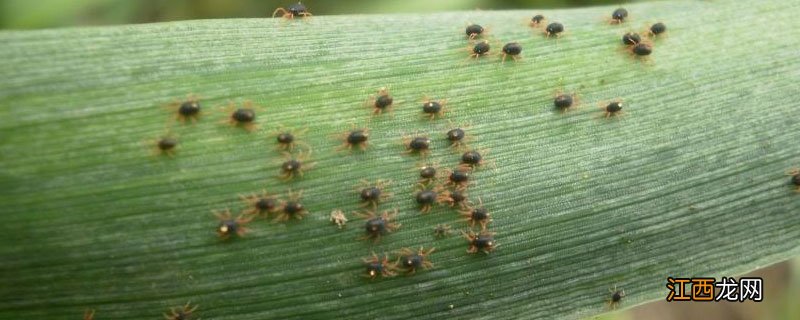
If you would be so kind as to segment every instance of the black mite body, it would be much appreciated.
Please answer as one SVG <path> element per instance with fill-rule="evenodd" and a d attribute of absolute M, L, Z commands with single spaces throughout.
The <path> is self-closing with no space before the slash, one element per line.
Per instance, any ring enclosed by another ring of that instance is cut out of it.
<path fill-rule="evenodd" d="M 554 99 L 554 105 L 557 109 L 562 110 L 566 110 L 573 106 L 574 100 L 572 95 L 566 94 L 558 94 Z"/>
<path fill-rule="evenodd" d="M 539 14 L 536 14 L 538 15 L 534 15 L 531 19 L 530 24 L 531 27 L 536 27 L 540 25 L 544 22 L 545 18 L 543 15 Z"/>
<path fill-rule="evenodd" d="M 295 19 L 293 18 L 298 17 L 307 18 L 313 15 L 308 11 L 307 7 L 300 2 L 291 5 L 286 8 L 278 8 L 274 11 L 272 16 L 273 18 L 281 12 L 284 19 L 290 20 Z"/>
<path fill-rule="evenodd" d="M 638 43 L 632 47 L 631 52 L 637 56 L 647 56 L 651 54 L 653 50 L 653 49 L 652 45 L 645 43 L 641 42 L 639 43 Z"/>
<path fill-rule="evenodd" d="M 398 229 L 402 225 L 394 221 L 398 211 L 395 209 L 392 211 L 385 211 L 379 215 L 377 215 L 372 211 L 367 211 L 363 213 L 356 212 L 356 215 L 366 220 L 364 225 L 365 231 L 365 235 L 360 239 L 371 239 L 377 243 L 381 237 Z"/>
<path fill-rule="evenodd" d="M 391 184 L 391 180 L 376 180 L 374 183 L 366 180 L 361 180 L 359 184 L 355 187 L 363 204 L 362 206 L 370 205 L 375 209 L 377 205 L 391 197 L 391 193 L 385 192 L 385 188 Z"/>
<path fill-rule="evenodd" d="M 472 46 L 472 52 L 471 57 L 476 58 L 484 55 L 489 53 L 491 46 L 488 41 L 482 41 L 477 43 Z"/>
<path fill-rule="evenodd" d="M 438 199 L 437 197 L 437 202 L 446 204 L 451 207 L 458 207 L 465 210 L 469 208 L 469 203 L 466 191 L 466 188 L 460 187 L 462 188 L 456 188 L 453 190 L 448 190 L 440 193 Z"/>
<path fill-rule="evenodd" d="M 462 232 L 464 236 L 468 242 L 469 246 L 467 250 L 468 253 L 473 253 L 482 252 L 487 254 L 491 252 L 495 249 L 496 245 L 494 238 L 494 233 L 482 231 L 478 234 L 476 234 L 470 230 L 469 232 Z"/>
<path fill-rule="evenodd" d="M 607 118 L 617 115 L 621 113 L 623 108 L 623 103 L 621 100 L 611 101 L 601 108 L 604 112 L 604 116 Z"/>
<path fill-rule="evenodd" d="M 312 169 L 316 164 L 308 162 L 308 155 L 305 153 L 299 153 L 295 155 L 288 153 L 284 153 L 284 159 L 280 166 L 280 173 L 279 178 L 285 181 L 289 181 L 297 177 L 302 178 L 307 170 Z"/>
<path fill-rule="evenodd" d="M 640 43 L 641 41 L 641 36 L 638 34 L 629 32 L 624 35 L 623 34 L 622 40 L 623 44 L 628 45 L 635 45 Z"/>
<path fill-rule="evenodd" d="M 431 120 L 433 120 L 444 115 L 447 110 L 447 100 L 440 100 L 436 101 L 425 98 L 422 105 L 422 115 L 429 118 Z"/>
<path fill-rule="evenodd" d="M 190 101 L 185 101 L 181 103 L 178 109 L 179 115 L 185 117 L 194 117 L 199 114 L 201 110 L 201 106 L 199 102 L 194 100 L 188 100 Z"/>
<path fill-rule="evenodd" d="M 173 138 L 166 137 L 160 139 L 157 144 L 159 150 L 166 151 L 172 150 L 176 147 L 178 143 L 177 139 Z"/>
<path fill-rule="evenodd" d="M 549 24 L 548 24 L 545 30 L 545 36 L 549 37 L 554 36 L 559 37 L 561 33 L 565 30 L 564 25 L 558 22 L 553 22 Z"/>
<path fill-rule="evenodd" d="M 625 21 L 625 20 L 628 16 L 628 12 L 626 9 L 622 8 L 618 8 L 612 12 L 611 19 L 611 23 L 621 23 Z"/>
<path fill-rule="evenodd" d="M 791 181 L 793 185 L 800 187 L 800 173 L 797 173 L 793 175 Z"/>
<path fill-rule="evenodd" d="M 385 112 L 392 112 L 394 100 L 390 94 L 388 88 L 384 87 L 379 89 L 376 96 L 371 96 L 370 100 L 367 102 L 367 106 L 371 107 L 373 110 L 373 115 L 379 115 Z"/>
<path fill-rule="evenodd" d="M 434 204 L 436 204 L 441 190 L 437 185 L 436 187 L 429 189 L 423 189 L 417 192 L 415 196 L 415 201 L 419 206 L 420 212 L 425 213 L 429 212 Z"/>
<path fill-rule="evenodd" d="M 428 250 L 426 250 L 422 246 L 419 250 L 415 251 L 408 248 L 402 248 L 398 253 L 402 267 L 406 270 L 407 274 L 414 274 L 417 270 L 422 269 L 428 269 L 434 266 L 429 259 L 429 255 L 435 251 L 435 247 Z"/>
<path fill-rule="evenodd" d="M 466 134 L 464 130 L 460 128 L 456 128 L 449 130 L 446 134 L 447 140 L 451 142 L 452 143 L 456 143 L 462 141 L 465 137 Z"/>
<path fill-rule="evenodd" d="M 396 275 L 395 271 L 397 267 L 396 263 L 391 263 L 387 255 L 383 255 L 383 258 L 379 258 L 374 252 L 371 257 L 367 259 L 361 259 L 365 264 L 366 268 L 366 272 L 365 276 L 373 279 L 379 276 L 384 277 L 391 277 Z"/>
<path fill-rule="evenodd" d="M 289 220 L 293 218 L 298 220 L 302 220 L 308 213 L 307 209 L 301 202 L 303 195 L 303 191 L 293 192 L 288 190 L 287 201 L 283 205 L 277 216 L 274 220 L 276 222 L 283 222 Z"/>
<path fill-rule="evenodd" d="M 468 151 L 462 154 L 461 161 L 462 164 L 465 164 L 471 166 L 477 166 L 483 163 L 483 158 L 480 152 L 473 150 L 472 151 Z"/>
<path fill-rule="evenodd" d="M 262 216 L 266 217 L 273 213 L 275 213 L 280 210 L 281 203 L 279 199 L 263 190 L 261 194 L 252 194 L 247 196 L 241 195 L 239 196 L 241 200 L 247 204 L 248 208 L 244 212 L 245 214 L 253 216 Z"/>
<path fill-rule="evenodd" d="M 412 138 L 404 137 L 404 145 L 406 150 L 403 152 L 407 154 L 416 153 L 424 157 L 429 153 L 430 149 L 431 141 L 429 137 L 423 136 L 417 136 Z"/>
<path fill-rule="evenodd" d="M 504 62 L 507 56 L 510 56 L 515 61 L 519 59 L 519 55 L 520 55 L 522 51 L 522 47 L 519 43 L 515 42 L 511 42 L 506 44 L 502 47 L 502 50 L 503 54 L 501 62 Z"/>
<path fill-rule="evenodd" d="M 221 212 L 214 212 L 214 214 L 217 218 L 219 222 L 217 229 L 218 236 L 223 239 L 227 239 L 232 235 L 236 235 L 240 237 L 244 236 L 250 230 L 245 225 L 253 219 L 243 214 L 235 218 L 232 215 L 228 209 Z"/>
<path fill-rule="evenodd" d="M 255 111 L 251 109 L 243 108 L 239 108 L 232 113 L 231 118 L 235 121 L 242 124 L 249 123 L 255 121 L 256 117 Z"/>
<path fill-rule="evenodd" d="M 291 144 L 293 143 L 295 139 L 293 134 L 288 132 L 284 132 L 277 135 L 276 139 L 279 144 L 283 144 L 286 145 Z"/>
<path fill-rule="evenodd" d="M 609 288 L 609 292 L 611 293 L 610 297 L 608 299 L 608 304 L 611 309 L 616 309 L 616 308 L 622 301 L 622 300 L 626 295 L 624 290 L 617 290 L 616 286 L 615 285 L 613 289 Z"/>
<path fill-rule="evenodd" d="M 427 165 L 420 168 L 419 173 L 420 179 L 424 181 L 426 183 L 436 178 L 436 175 L 437 171 L 435 166 L 431 165 Z"/>
<path fill-rule="evenodd" d="M 380 95 L 382 96 L 378 96 L 375 100 L 374 105 L 375 108 L 385 110 L 385 109 L 393 104 L 393 99 L 391 96 L 387 95 Z"/>
<path fill-rule="evenodd" d="M 472 24 L 468 26 L 467 26 L 465 30 L 466 35 L 469 39 L 473 39 L 483 34 L 483 33 L 485 29 L 481 26 L 477 24 Z"/>
<path fill-rule="evenodd" d="M 448 178 L 447 184 L 458 187 L 467 187 L 470 183 L 470 175 L 469 171 L 459 168 L 454 170 L 450 170 Z"/>
<path fill-rule="evenodd" d="M 649 30 L 652 35 L 656 36 L 666 32 L 667 28 L 665 24 L 661 22 L 657 22 L 651 26 Z"/>

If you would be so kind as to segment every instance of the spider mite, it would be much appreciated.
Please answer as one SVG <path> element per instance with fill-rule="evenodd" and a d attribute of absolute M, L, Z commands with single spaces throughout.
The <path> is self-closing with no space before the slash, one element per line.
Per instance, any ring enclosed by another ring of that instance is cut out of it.
<path fill-rule="evenodd" d="M 460 209 L 464 209 L 469 208 L 470 204 L 467 193 L 466 188 L 462 187 L 460 188 L 455 188 L 452 190 L 446 190 L 440 193 L 437 198 L 437 203 L 441 203 L 446 204 L 451 207 L 459 207 Z"/>
<path fill-rule="evenodd" d="M 428 187 L 419 183 L 417 187 L 420 190 L 416 192 L 415 197 L 416 203 L 419 205 L 421 213 L 428 213 L 431 209 L 433 205 L 437 203 L 438 196 L 443 190 L 441 186 Z"/>
<path fill-rule="evenodd" d="M 156 139 L 150 140 L 149 143 L 151 145 L 153 155 L 158 156 L 166 155 L 171 158 L 175 156 L 177 147 L 179 143 L 178 138 L 174 135 L 170 133 L 167 133 Z"/>
<path fill-rule="evenodd" d="M 565 30 L 564 25 L 558 22 L 553 22 L 549 24 L 548 24 L 544 32 L 545 37 L 552 37 L 550 36 L 560 37 L 562 32 Z"/>
<path fill-rule="evenodd" d="M 445 99 L 436 101 L 430 99 L 426 97 L 423 100 L 422 109 L 423 115 L 429 117 L 432 121 L 437 117 L 442 117 L 447 110 L 447 100 Z"/>
<path fill-rule="evenodd" d="M 373 115 L 379 115 L 385 112 L 391 113 L 393 110 L 393 105 L 394 101 L 392 96 L 391 96 L 388 88 L 384 87 L 379 89 L 376 96 L 372 96 L 368 102 L 367 101 L 367 106 L 373 108 Z"/>
<path fill-rule="evenodd" d="M 468 51 L 470 52 L 469 57 L 475 59 L 488 55 L 491 49 L 491 45 L 488 40 L 482 40 L 469 46 Z"/>
<path fill-rule="evenodd" d="M 482 166 L 486 164 L 484 157 L 488 152 L 488 150 L 471 150 L 463 153 L 460 160 L 459 168 L 464 169 L 474 169 Z"/>
<path fill-rule="evenodd" d="M 276 196 L 268 194 L 265 189 L 260 195 L 256 194 L 246 195 L 239 195 L 240 199 L 246 203 L 248 207 L 243 213 L 249 215 L 263 216 L 265 217 L 271 214 L 277 213 L 281 208 L 282 205 L 280 200 Z"/>
<path fill-rule="evenodd" d="M 426 185 L 433 182 L 437 180 L 437 170 L 438 164 L 426 164 L 418 168 L 419 176 L 420 180 L 418 182 L 419 185 Z"/>
<path fill-rule="evenodd" d="M 630 46 L 629 51 L 633 56 L 639 58 L 643 58 L 650 55 L 653 51 L 653 47 L 651 43 L 644 41 L 640 41 L 640 42 L 634 45 Z"/>
<path fill-rule="evenodd" d="M 787 175 L 791 176 L 791 178 L 790 183 L 795 187 L 795 191 L 799 193 L 800 193 L 800 169 L 796 168 L 787 172 Z"/>
<path fill-rule="evenodd" d="M 187 302 L 185 306 L 179 307 L 175 307 L 171 308 L 169 313 L 164 313 L 165 319 L 170 320 L 187 320 L 191 319 L 194 312 L 198 307 L 198 305 L 191 306 L 191 302 Z"/>
<path fill-rule="evenodd" d="M 471 229 L 467 232 L 462 231 L 462 233 L 469 244 L 467 252 L 473 254 L 479 252 L 479 251 L 487 254 L 493 251 L 497 245 L 494 239 L 494 233 L 483 230 L 479 234 L 475 234 Z"/>
<path fill-rule="evenodd" d="M 198 97 L 190 94 L 185 100 L 181 101 L 176 101 L 171 103 L 166 106 L 170 111 L 175 113 L 175 119 L 185 123 L 186 121 L 190 121 L 194 123 L 200 118 L 201 114 L 201 105 Z"/>
<path fill-rule="evenodd" d="M 410 275 L 415 274 L 416 270 L 422 268 L 427 270 L 433 267 L 433 265 L 429 259 L 429 255 L 435 251 L 435 248 L 433 248 L 426 250 L 422 247 L 415 252 L 414 250 L 407 248 L 402 248 L 397 252 L 400 257 L 400 264 L 406 271 Z"/>
<path fill-rule="evenodd" d="M 338 148 L 338 150 L 346 149 L 350 152 L 355 147 L 362 151 L 366 150 L 370 133 L 370 129 L 366 127 L 362 128 L 358 128 L 353 124 L 350 129 L 342 133 L 338 134 L 337 138 L 343 142 Z"/>
<path fill-rule="evenodd" d="M 561 112 L 566 112 L 578 107 L 580 105 L 580 101 L 579 96 L 575 93 L 565 93 L 561 91 L 557 91 L 554 96 L 553 104 L 555 108 Z"/>
<path fill-rule="evenodd" d="M 388 255 L 384 254 L 381 259 L 373 252 L 371 257 L 362 259 L 362 260 L 366 266 L 366 272 L 365 276 L 373 279 L 379 276 L 384 278 L 388 277 L 392 277 L 396 275 L 397 264 L 389 261 Z"/>
<path fill-rule="evenodd" d="M 306 9 L 308 8 L 300 2 L 296 3 L 287 7 L 289 8 L 278 7 L 273 13 L 272 18 L 274 18 L 280 13 L 283 18 L 287 20 L 292 20 L 296 17 L 308 18 L 313 15 Z"/>
<path fill-rule="evenodd" d="M 392 194 L 385 191 L 387 187 L 392 184 L 390 180 L 378 180 L 373 183 L 366 180 L 361 180 L 359 184 L 356 188 L 362 202 L 362 206 L 372 206 L 373 210 L 376 209 L 378 204 L 386 200 L 392 196 Z"/>
<path fill-rule="evenodd" d="M 636 45 L 641 42 L 641 37 L 638 33 L 632 32 L 628 32 L 623 35 L 622 39 L 622 43 L 625 45 Z"/>
<path fill-rule="evenodd" d="M 289 189 L 287 196 L 287 201 L 283 205 L 278 215 L 274 220 L 276 222 L 283 222 L 288 220 L 294 218 L 298 220 L 302 220 L 308 213 L 304 205 L 300 202 L 303 196 L 303 191 L 293 192 Z"/>
<path fill-rule="evenodd" d="M 536 14 L 531 18 L 529 23 L 530 27 L 538 27 L 543 24 L 546 20 L 544 16 L 540 14 Z"/>
<path fill-rule="evenodd" d="M 430 152 L 431 139 L 424 135 L 417 135 L 409 137 L 407 136 L 403 137 L 403 144 L 406 149 L 403 153 L 408 154 L 417 153 L 423 157 L 427 156 Z"/>
<path fill-rule="evenodd" d="M 240 108 L 236 108 L 234 103 L 230 102 L 224 109 L 227 114 L 229 114 L 227 119 L 224 121 L 235 127 L 240 127 L 252 132 L 258 128 L 256 121 L 256 111 L 261 109 L 258 107 L 254 106 L 250 100 L 244 102 Z"/>
<path fill-rule="evenodd" d="M 480 25 L 476 24 L 469 24 L 465 29 L 466 37 L 471 40 L 472 40 L 483 35 L 486 30 L 485 29 L 485 28 Z"/>
<path fill-rule="evenodd" d="M 291 128 L 286 128 L 282 126 L 276 130 L 275 130 L 270 133 L 270 137 L 274 138 L 277 144 L 277 149 L 285 151 L 293 151 L 297 147 L 303 147 L 309 150 L 309 146 L 307 144 L 300 140 L 300 137 L 304 135 L 307 131 L 307 129 L 296 130 Z"/>
<path fill-rule="evenodd" d="M 217 229 L 217 232 L 220 238 L 227 239 L 234 234 L 240 237 L 244 236 L 250 230 L 244 226 L 252 220 L 252 218 L 242 214 L 235 218 L 233 218 L 229 210 L 227 209 L 221 212 L 214 212 L 214 215 L 218 218 L 219 222 Z"/>
<path fill-rule="evenodd" d="M 95 310 L 93 309 L 86 309 L 84 313 L 83 320 L 93 320 L 94 318 Z"/>
<path fill-rule="evenodd" d="M 624 21 L 628 16 L 628 12 L 626 9 L 622 8 L 618 8 L 612 12 L 611 17 L 609 21 L 610 24 L 620 24 L 624 22 Z"/>
<path fill-rule="evenodd" d="M 607 300 L 609 306 L 612 310 L 617 308 L 616 307 L 621 303 L 622 299 L 626 296 L 624 290 L 617 290 L 616 284 L 613 288 L 609 288 L 609 293 L 611 293 L 610 297 Z"/>
<path fill-rule="evenodd" d="M 491 215 L 488 211 L 483 205 L 481 200 L 479 198 L 479 203 L 476 207 L 469 206 L 465 209 L 459 211 L 461 215 L 470 225 L 470 227 L 474 227 L 476 223 L 480 225 L 482 231 L 485 230 L 487 225 L 492 222 Z"/>
<path fill-rule="evenodd" d="M 657 36 L 662 34 L 667 31 L 667 29 L 666 25 L 662 22 L 658 22 L 652 25 L 651 25 L 648 31 L 648 35 L 653 36 Z"/>
<path fill-rule="evenodd" d="M 303 153 L 301 152 L 296 155 L 292 155 L 288 153 L 284 153 L 284 160 L 280 167 L 280 172 L 279 178 L 285 181 L 289 181 L 296 177 L 303 177 L 305 170 L 308 170 L 314 167 L 315 163 L 309 163 L 308 160 L 309 157 L 307 153 Z"/>
<path fill-rule="evenodd" d="M 451 232 L 451 228 L 449 225 L 445 224 L 437 224 L 435 228 L 434 229 L 434 236 L 437 238 L 441 238 L 450 236 Z"/>
<path fill-rule="evenodd" d="M 332 223 L 337 225 L 339 229 L 342 229 L 346 224 L 348 220 L 345 215 L 343 211 L 338 209 L 334 209 L 330 214 L 330 218 L 329 219 Z"/>
<path fill-rule="evenodd" d="M 389 233 L 393 232 L 401 226 L 401 224 L 393 221 L 397 214 L 397 209 L 393 209 L 393 211 L 383 211 L 380 215 L 376 215 L 374 211 L 367 211 L 363 213 L 355 212 L 356 215 L 366 220 L 365 225 L 365 230 L 366 234 L 360 238 L 361 240 L 370 239 L 377 243 L 381 237 Z"/>
<path fill-rule="evenodd" d="M 447 185 L 461 188 L 465 188 L 469 186 L 472 182 L 470 180 L 470 171 L 464 167 L 458 167 L 455 169 L 446 169 L 442 174 L 446 177 Z"/>
<path fill-rule="evenodd" d="M 448 121 L 448 130 L 446 133 L 446 138 L 450 144 L 450 147 L 456 149 L 460 149 L 468 147 L 467 143 L 472 141 L 472 137 L 466 133 L 466 129 L 469 128 L 469 124 L 456 125 Z"/>
<path fill-rule="evenodd" d="M 601 103 L 601 110 L 603 110 L 605 119 L 622 114 L 623 102 L 622 98 L 605 103 Z"/>
<path fill-rule="evenodd" d="M 510 56 L 514 61 L 518 61 L 520 55 L 522 51 L 522 46 L 517 42 L 509 42 L 502 47 L 502 58 L 501 63 L 504 63 L 507 57 Z"/>

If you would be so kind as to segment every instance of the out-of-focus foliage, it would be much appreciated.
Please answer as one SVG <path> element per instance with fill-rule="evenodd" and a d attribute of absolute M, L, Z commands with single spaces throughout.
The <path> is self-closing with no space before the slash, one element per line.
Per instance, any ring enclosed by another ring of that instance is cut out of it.
<path fill-rule="evenodd" d="M 45 28 L 84 25 L 100 25 L 155 22 L 179 20 L 269 16 L 275 8 L 292 4 L 295 0 L 140 0 L 134 1 L 122 0 L 0 0 L 0 29 L 20 29 Z M 453 10 L 474 10 L 568 7 L 607 4 L 618 4 L 624 1 L 602 0 L 440 0 L 435 1 L 423 0 L 389 1 L 359 0 L 309 0 L 303 2 L 317 15 L 372 13 L 421 12 L 431 12 Z"/>

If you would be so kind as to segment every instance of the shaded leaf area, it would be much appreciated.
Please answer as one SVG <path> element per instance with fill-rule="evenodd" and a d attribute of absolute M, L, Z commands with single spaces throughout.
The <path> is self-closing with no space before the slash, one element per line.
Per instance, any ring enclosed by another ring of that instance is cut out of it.
<path fill-rule="evenodd" d="M 1 33 L 0 66 L 0 244 L 0 318 L 72 319 L 94 307 L 97 319 L 157 318 L 171 306 L 199 303 L 198 315 L 206 319 L 439 318 L 579 318 L 607 312 L 608 289 L 616 285 L 628 293 L 622 308 L 664 297 L 666 276 L 733 276 L 800 254 L 800 197 L 790 188 L 785 171 L 800 164 L 796 93 L 800 78 L 793 25 L 800 8 L 791 2 L 679 1 L 628 5 L 632 19 L 621 27 L 604 22 L 614 7 L 541 11 L 459 12 L 437 14 L 315 17 L 309 21 L 241 19 Z M 448 149 L 443 137 L 449 123 L 471 123 L 469 131 L 494 165 L 477 172 L 469 196 L 481 199 L 493 216 L 498 248 L 490 255 L 467 255 L 467 241 L 457 236 L 435 241 L 433 227 L 446 222 L 459 231 L 467 226 L 452 209 L 440 207 L 422 216 L 411 197 L 420 158 L 402 154 L 401 136 L 420 131 L 434 138 L 430 160 L 452 168 L 460 155 Z M 263 190 L 283 194 L 304 189 L 308 218 L 281 224 L 257 219 L 248 237 L 222 243 L 216 236 L 213 210 L 245 208 L 237 196 Z M 354 187 L 360 179 L 391 179 L 393 196 L 381 209 L 398 208 L 402 227 L 376 244 L 356 239 L 363 235 L 363 224 L 350 213 L 360 208 Z M 413 275 L 373 281 L 363 278 L 362 256 L 422 246 L 437 248 L 430 258 L 436 267 Z M 268 135 L 281 125 L 309 129 L 305 138 L 317 166 L 296 182 L 284 183 L 276 178 L 281 157 Z M 171 125 L 181 142 L 175 158 L 154 157 L 145 142 L 164 133 L 172 115 L 163 106 L 191 93 L 201 96 L 206 115 L 195 125 Z M 496 42 L 519 41 L 524 48 L 522 61 L 501 64 L 496 56 L 469 61 L 463 29 L 468 21 L 485 24 Z M 669 36 L 657 40 L 650 62 L 633 59 L 621 47 L 621 35 L 660 20 L 668 24 Z M 267 110 L 258 114 L 259 130 L 251 133 L 224 124 L 223 106 L 249 99 Z M 337 151 L 336 134 L 369 121 L 372 134 L 367 152 Z M 396 101 L 395 114 L 372 118 L 364 102 L 382 86 L 389 86 Z M 525 23 L 536 12 L 565 24 L 568 33 L 559 39 L 548 39 Z M 448 99 L 446 119 L 431 121 L 420 116 L 422 98 Z M 552 97 L 557 90 L 579 93 L 582 106 L 566 114 L 553 110 Z M 624 98 L 626 116 L 606 120 L 596 103 Z M 330 210 L 343 209 L 352 220 L 342 231 L 328 221 Z"/>

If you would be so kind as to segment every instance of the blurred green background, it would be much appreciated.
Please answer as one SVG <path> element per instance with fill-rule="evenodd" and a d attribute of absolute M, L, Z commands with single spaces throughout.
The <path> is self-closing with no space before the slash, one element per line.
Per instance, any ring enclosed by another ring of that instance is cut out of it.
<path fill-rule="evenodd" d="M 121 0 L 0 0 L 0 29 L 25 29 L 73 26 L 121 24 L 155 22 L 194 19 L 261 17 L 270 16 L 275 8 L 291 5 L 293 0 Z M 309 0 L 303 2 L 313 15 L 384 13 L 402 12 L 418 13 L 455 10 L 494 9 L 550 8 L 611 4 L 618 4 L 629 1 L 609 0 L 436 0 L 405 0 L 401 1 L 373 0 Z"/>
<path fill-rule="evenodd" d="M 195 19 L 243 18 L 261 18 L 270 16 L 275 8 L 289 6 L 294 1 L 264 0 L 0 0 L 0 29 L 31 29 L 76 26 L 142 23 Z M 653 320 L 684 319 L 800 319 L 800 304 L 796 303 L 800 294 L 800 258 L 755 271 L 749 275 L 763 277 L 765 281 L 765 298 L 763 303 L 669 303 L 659 301 L 621 312 L 603 316 L 598 318 L 608 320 L 649 319 Z M 532 9 L 558 8 L 597 5 L 616 5 L 631 1 L 607 0 L 407 0 L 400 1 L 361 0 L 309 0 L 304 2 L 314 15 L 389 13 L 420 13 L 455 10 Z"/>

